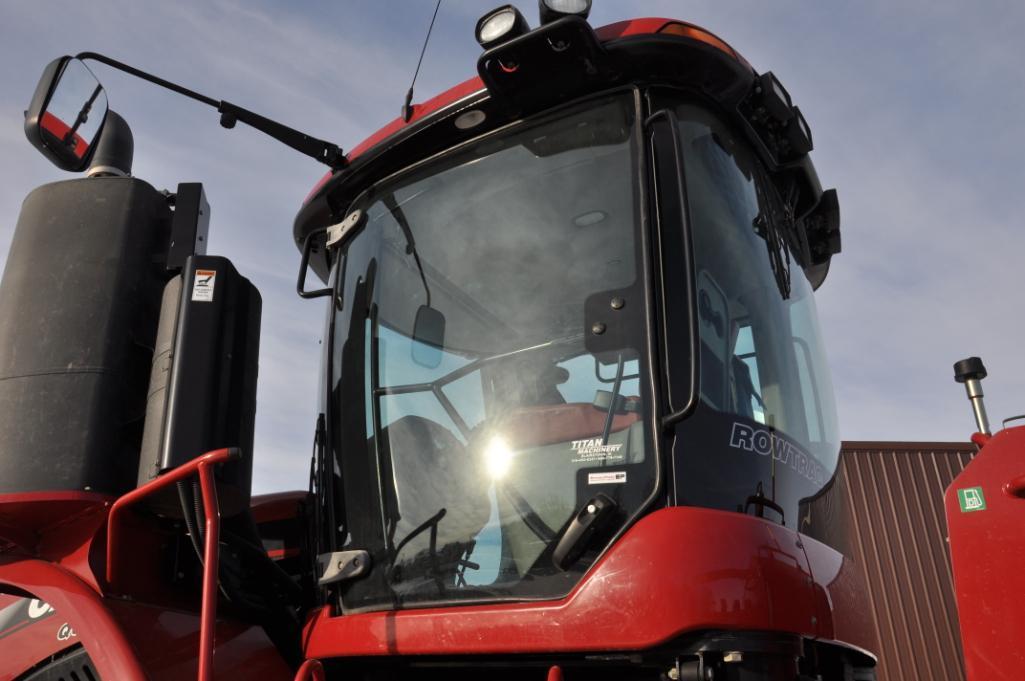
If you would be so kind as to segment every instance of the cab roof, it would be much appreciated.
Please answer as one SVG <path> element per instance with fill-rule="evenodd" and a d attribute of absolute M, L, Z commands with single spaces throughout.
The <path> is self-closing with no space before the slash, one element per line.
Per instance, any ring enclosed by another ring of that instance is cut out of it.
<path fill-rule="evenodd" d="M 400 116 L 391 121 L 354 147 L 345 155 L 350 164 L 371 150 L 404 130 L 415 126 L 425 118 L 473 95 L 483 93 L 486 89 L 481 76 L 474 76 L 423 102 L 412 104 L 412 114 L 408 120 Z M 616 40 L 633 36 L 664 34 L 678 35 L 692 38 L 713 46 L 753 71 L 747 61 L 727 43 L 710 32 L 693 24 L 674 19 L 649 17 L 618 22 L 594 29 L 599 42 L 604 44 Z M 315 185 L 305 199 L 305 204 L 340 171 L 328 171 Z"/>
<path fill-rule="evenodd" d="M 324 238 L 326 227 L 340 222 L 359 193 L 385 177 L 485 133 L 580 98 L 617 87 L 648 86 L 683 88 L 710 100 L 747 135 L 782 194 L 797 197 L 789 208 L 800 226 L 807 253 L 805 270 L 816 289 L 825 277 L 830 258 L 840 250 L 839 211 L 835 192 L 823 192 L 809 155 L 812 145 L 810 128 L 772 72 L 759 75 L 735 49 L 710 31 L 683 21 L 666 18 L 644 18 L 628 20 L 593 29 L 580 17 L 563 17 L 486 50 L 477 61 L 478 75 L 424 102 L 412 106 L 408 120 L 398 117 L 348 152 L 346 167 L 327 173 L 311 190 L 296 217 L 292 234 L 300 251 L 310 248 L 308 263 L 325 282 L 330 264 Z M 459 115 L 473 111 L 484 124 L 460 125 Z"/>

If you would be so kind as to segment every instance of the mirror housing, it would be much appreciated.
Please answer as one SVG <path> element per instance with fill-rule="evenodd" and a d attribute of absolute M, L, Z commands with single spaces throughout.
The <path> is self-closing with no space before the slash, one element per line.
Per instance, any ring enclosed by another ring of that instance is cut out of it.
<path fill-rule="evenodd" d="M 30 143 L 59 168 L 79 173 L 88 167 L 107 117 L 107 99 L 101 84 L 81 60 L 66 56 L 52 61 L 44 70 L 25 116 L 25 133 Z"/>
<path fill-rule="evenodd" d="M 417 311 L 414 324 L 411 354 L 414 362 L 421 366 L 432 369 L 437 368 L 441 363 L 443 357 L 442 350 L 444 343 L 446 319 L 443 313 L 426 305 L 421 305 Z"/>

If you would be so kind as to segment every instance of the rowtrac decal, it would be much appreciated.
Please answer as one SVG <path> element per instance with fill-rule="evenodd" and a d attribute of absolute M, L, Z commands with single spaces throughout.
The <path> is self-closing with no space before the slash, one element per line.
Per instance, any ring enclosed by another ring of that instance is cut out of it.
<path fill-rule="evenodd" d="M 789 466 L 800 475 L 816 485 L 824 485 L 828 480 L 826 470 L 815 458 L 775 431 L 765 428 L 758 428 L 744 423 L 734 422 L 729 445 L 734 448 L 756 453 L 763 456 L 772 455 L 775 461 L 784 466 Z"/>

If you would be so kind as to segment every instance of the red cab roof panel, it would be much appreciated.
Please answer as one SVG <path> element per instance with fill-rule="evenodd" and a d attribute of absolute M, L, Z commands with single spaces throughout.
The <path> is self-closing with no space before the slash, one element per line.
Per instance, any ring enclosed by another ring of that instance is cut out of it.
<path fill-rule="evenodd" d="M 610 24 L 596 29 L 595 32 L 600 42 L 604 43 L 628 37 L 661 33 L 690 38 L 704 42 L 722 51 L 746 65 L 746 60 L 723 40 L 706 30 L 686 22 L 665 18 L 640 18 Z M 408 121 L 401 117 L 395 119 L 349 151 L 347 157 L 350 162 L 398 132 L 441 109 L 484 89 L 483 83 L 479 77 L 473 77 L 422 103 L 412 105 L 412 115 Z M 333 173 L 329 171 L 314 186 L 304 201 L 308 202 L 330 179 Z"/>

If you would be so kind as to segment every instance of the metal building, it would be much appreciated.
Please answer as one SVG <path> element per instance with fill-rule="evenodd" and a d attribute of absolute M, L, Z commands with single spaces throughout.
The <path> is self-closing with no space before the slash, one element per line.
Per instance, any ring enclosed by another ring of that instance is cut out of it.
<path fill-rule="evenodd" d="M 847 549 L 863 571 L 869 588 L 871 615 L 879 635 L 879 681 L 965 681 L 956 605 L 953 592 L 943 500 L 945 489 L 974 456 L 976 449 L 971 443 L 904 442 L 845 442 L 833 492 L 845 495 L 849 511 Z"/>

